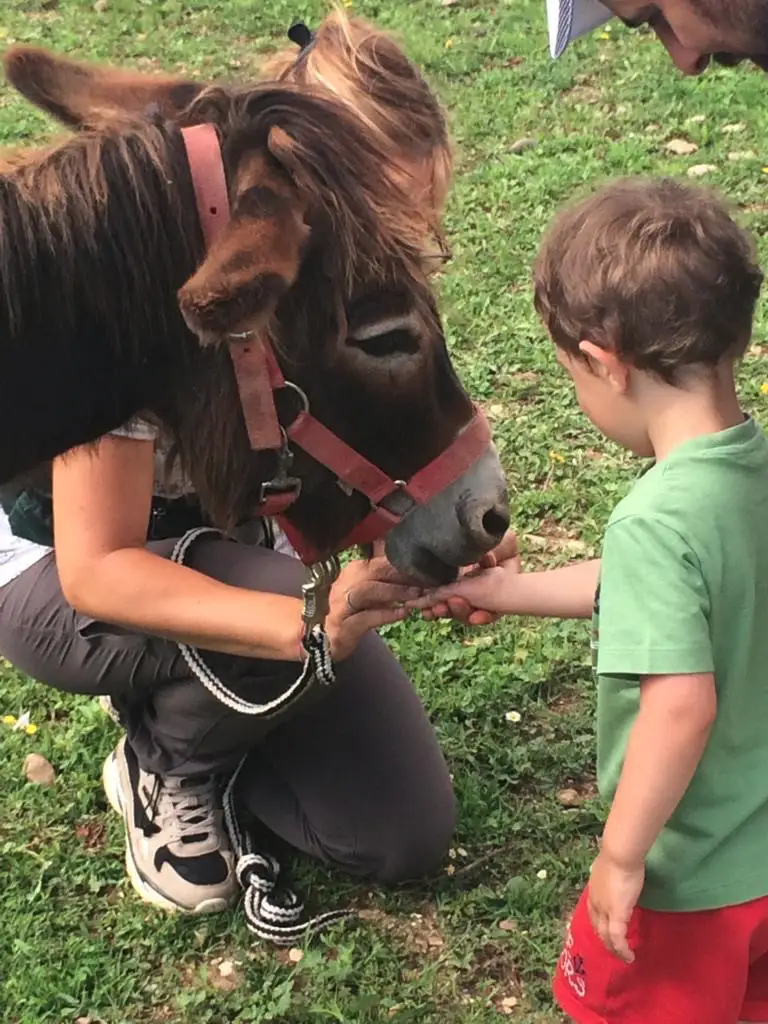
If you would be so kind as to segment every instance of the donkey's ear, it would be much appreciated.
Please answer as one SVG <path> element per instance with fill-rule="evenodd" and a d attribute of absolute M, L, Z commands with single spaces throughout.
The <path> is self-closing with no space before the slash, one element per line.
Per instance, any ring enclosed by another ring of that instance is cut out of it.
<path fill-rule="evenodd" d="M 109 125 L 122 117 L 142 115 L 152 103 L 157 106 L 162 116 L 171 119 L 183 111 L 204 88 L 201 84 L 162 74 L 145 74 L 93 64 L 72 61 L 40 48 L 24 45 L 14 45 L 5 52 L 3 61 L 7 79 L 26 99 L 66 125 L 96 127 Z"/>
<path fill-rule="evenodd" d="M 187 324 L 204 344 L 220 341 L 227 334 L 260 331 L 273 315 L 281 298 L 296 281 L 311 231 L 305 222 L 305 206 L 294 187 L 267 157 L 254 157 L 236 174 L 231 219 L 218 235 L 202 265 L 179 291 L 179 304 Z"/>

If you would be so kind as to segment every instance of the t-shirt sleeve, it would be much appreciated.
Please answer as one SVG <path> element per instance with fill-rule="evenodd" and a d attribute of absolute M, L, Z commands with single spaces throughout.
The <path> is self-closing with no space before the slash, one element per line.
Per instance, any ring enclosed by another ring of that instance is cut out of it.
<path fill-rule="evenodd" d="M 655 517 L 631 516 L 610 524 L 606 533 L 601 560 L 597 670 L 599 675 L 633 676 L 638 675 L 703 673 L 715 670 L 709 626 L 709 599 L 699 560 L 685 539 L 674 529 Z"/>

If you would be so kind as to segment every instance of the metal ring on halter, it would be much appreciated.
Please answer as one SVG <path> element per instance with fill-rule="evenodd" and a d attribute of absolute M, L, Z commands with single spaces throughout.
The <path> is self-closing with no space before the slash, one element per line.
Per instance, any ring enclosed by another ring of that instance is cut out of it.
<path fill-rule="evenodd" d="M 287 379 L 282 382 L 280 387 L 290 389 L 298 396 L 302 406 L 302 412 L 308 415 L 310 408 L 309 400 L 303 389 L 293 382 Z"/>
<path fill-rule="evenodd" d="M 225 337 L 234 339 L 240 341 L 258 336 L 258 332 L 251 330 L 240 332 L 229 332 L 224 335 Z"/>

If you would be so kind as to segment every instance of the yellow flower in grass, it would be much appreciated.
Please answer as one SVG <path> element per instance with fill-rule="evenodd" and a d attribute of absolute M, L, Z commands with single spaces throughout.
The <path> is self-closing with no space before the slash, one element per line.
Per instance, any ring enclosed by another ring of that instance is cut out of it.
<path fill-rule="evenodd" d="M 38 730 L 38 726 L 33 723 L 30 723 L 25 726 L 24 730 L 27 735 L 34 735 Z"/>
<path fill-rule="evenodd" d="M 453 40 L 454 39 L 450 38 L 445 41 L 445 49 L 449 49 L 452 48 L 453 44 Z"/>
<path fill-rule="evenodd" d="M 12 727 L 16 725 L 17 721 L 16 717 L 12 715 L 4 715 L 2 718 L 2 722 L 4 725 Z"/>
<path fill-rule="evenodd" d="M 761 394 L 766 395 L 768 395 L 768 382 L 765 382 L 761 385 L 760 390 Z"/>
<path fill-rule="evenodd" d="M 551 461 L 559 463 L 565 463 L 565 457 L 558 452 L 553 450 L 549 452 L 549 457 Z"/>

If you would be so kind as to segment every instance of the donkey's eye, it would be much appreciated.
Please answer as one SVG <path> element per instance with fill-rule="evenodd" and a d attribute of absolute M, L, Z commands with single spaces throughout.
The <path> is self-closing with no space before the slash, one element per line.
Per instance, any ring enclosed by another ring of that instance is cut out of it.
<path fill-rule="evenodd" d="M 418 340 L 409 330 L 399 329 L 364 338 L 350 337 L 348 342 L 372 357 L 383 358 L 400 354 L 416 354 L 419 350 Z"/>
<path fill-rule="evenodd" d="M 418 353 L 420 349 L 417 325 L 411 316 L 394 318 L 354 328 L 348 335 L 348 343 L 373 358 L 385 358 L 398 355 L 413 355 Z"/>

